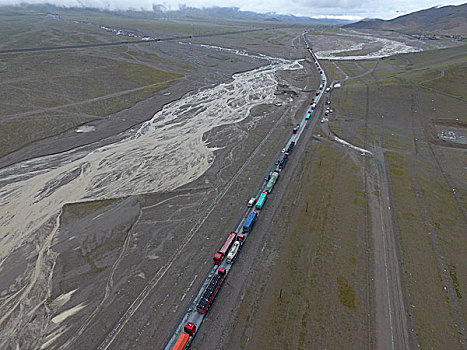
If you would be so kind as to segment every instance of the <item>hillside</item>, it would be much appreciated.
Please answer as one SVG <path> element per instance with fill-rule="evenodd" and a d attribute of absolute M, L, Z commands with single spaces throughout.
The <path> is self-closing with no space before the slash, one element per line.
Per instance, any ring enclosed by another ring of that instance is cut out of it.
<path fill-rule="evenodd" d="M 465 36 L 467 33 L 467 3 L 459 6 L 453 6 L 435 7 L 404 15 L 391 20 L 367 19 L 351 24 L 345 26 L 344 28 L 359 29 L 393 30 L 407 32 L 416 32 L 421 31 L 445 35 L 460 35 Z"/>

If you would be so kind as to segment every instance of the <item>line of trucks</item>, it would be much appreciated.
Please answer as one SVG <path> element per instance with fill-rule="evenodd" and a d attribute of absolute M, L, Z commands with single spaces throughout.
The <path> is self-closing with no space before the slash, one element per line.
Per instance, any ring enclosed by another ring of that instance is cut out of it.
<path fill-rule="evenodd" d="M 233 264 L 241 249 L 246 238 L 246 235 L 250 233 L 258 217 L 258 210 L 263 209 L 268 197 L 276 183 L 282 170 L 285 166 L 291 153 L 295 149 L 296 141 L 292 140 L 281 159 L 276 161 L 274 169 L 265 176 L 266 185 L 263 192 L 258 197 L 252 197 L 248 203 L 248 207 L 254 207 L 254 209 L 249 213 L 242 226 L 242 233 L 231 232 L 221 247 L 215 254 L 213 258 L 214 264 L 218 266 L 217 272 L 211 278 L 201 295 L 196 305 L 197 312 L 203 315 L 207 313 L 214 300 L 221 288 L 227 276 L 226 268 L 220 267 L 225 257 L 226 264 Z M 196 324 L 189 322 L 184 326 L 184 330 L 180 335 L 172 350 L 183 350 L 187 348 L 196 334 Z M 316 105 L 313 98 L 310 104 L 313 110 Z M 299 124 L 292 130 L 295 135 L 300 125 Z M 311 111 L 306 115 L 305 120 L 309 119 L 311 115 Z"/>
<path fill-rule="evenodd" d="M 287 162 L 289 154 L 295 149 L 296 141 L 291 141 L 286 151 L 274 170 L 268 173 L 265 178 L 266 184 L 265 189 L 258 198 L 252 197 L 248 203 L 249 207 L 256 207 L 249 214 L 243 224 L 241 233 L 231 232 L 221 247 L 214 255 L 213 259 L 214 265 L 221 265 L 226 256 L 226 264 L 232 264 L 235 260 L 245 240 L 245 235 L 251 231 L 258 217 L 258 210 L 263 209 L 267 199 L 278 179 L 281 171 Z M 226 276 L 226 269 L 219 267 L 216 274 L 213 275 L 202 294 L 197 303 L 196 309 L 199 314 L 206 314 L 222 286 Z M 189 321 L 185 326 L 176 343 L 172 350 L 182 350 L 189 344 L 191 336 L 192 338 L 196 331 L 196 325 Z"/>

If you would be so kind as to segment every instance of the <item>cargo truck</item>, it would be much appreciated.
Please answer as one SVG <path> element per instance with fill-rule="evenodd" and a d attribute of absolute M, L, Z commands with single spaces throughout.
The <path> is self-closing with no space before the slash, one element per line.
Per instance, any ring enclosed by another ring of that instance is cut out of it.
<path fill-rule="evenodd" d="M 265 191 L 269 193 L 271 193 L 272 189 L 274 186 L 279 176 L 279 173 L 277 169 L 271 174 L 271 177 L 269 181 L 266 186 Z"/>
<path fill-rule="evenodd" d="M 231 264 L 234 260 L 236 257 L 239 251 L 240 245 L 241 247 L 241 242 L 237 240 L 233 243 L 232 247 L 227 255 L 226 259 L 226 263 Z"/>
<path fill-rule="evenodd" d="M 184 350 L 190 340 L 190 339 L 194 334 L 196 330 L 196 325 L 191 322 L 189 322 L 185 325 L 184 330 L 185 331 L 181 333 L 177 341 L 172 349 L 173 350 Z"/>
<path fill-rule="evenodd" d="M 209 309 L 221 286 L 224 280 L 226 271 L 224 268 L 219 268 L 218 274 L 214 275 L 210 281 L 204 292 L 197 305 L 197 312 L 201 314 L 205 314 Z"/>
<path fill-rule="evenodd" d="M 287 150 L 287 153 L 291 153 L 293 150 L 295 145 L 295 141 L 291 141 L 291 142 Z"/>
<path fill-rule="evenodd" d="M 256 209 L 262 209 L 265 203 L 267 198 L 267 194 L 269 194 L 265 191 L 263 192 L 262 192 L 256 204 Z"/>
<path fill-rule="evenodd" d="M 220 249 L 214 256 L 213 261 L 214 259 L 214 264 L 219 265 L 220 265 L 224 257 L 224 256 L 230 248 L 236 237 L 236 232 L 231 232 L 227 238 L 223 245 Z"/>
<path fill-rule="evenodd" d="M 284 168 L 288 160 L 288 154 L 286 153 L 282 159 L 279 164 L 279 166 L 282 170 Z"/>
<path fill-rule="evenodd" d="M 250 231 L 253 226 L 255 222 L 257 217 L 257 213 L 256 211 L 252 211 L 249 215 L 244 223 L 243 228 L 243 232 L 250 232 Z"/>

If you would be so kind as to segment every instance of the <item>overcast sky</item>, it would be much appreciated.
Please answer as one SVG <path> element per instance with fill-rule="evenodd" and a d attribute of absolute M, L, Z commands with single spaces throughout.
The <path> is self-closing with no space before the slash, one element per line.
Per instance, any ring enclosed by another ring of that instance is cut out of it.
<path fill-rule="evenodd" d="M 46 2 L 62 6 L 82 6 L 102 8 L 113 10 L 139 9 L 150 10 L 154 4 L 162 4 L 168 9 L 176 10 L 182 4 L 192 7 L 210 7 L 214 6 L 231 7 L 237 7 L 241 10 L 258 12 L 262 13 L 271 12 L 321 18 L 326 17 L 348 19 L 376 18 L 389 19 L 408 13 L 435 6 L 456 5 L 464 3 L 466 1 L 426 0 L 221 0 L 167 0 L 163 1 L 159 0 L 0 0 L 0 5 L 6 5 L 17 4 L 21 2 L 32 3 L 42 3 Z"/>

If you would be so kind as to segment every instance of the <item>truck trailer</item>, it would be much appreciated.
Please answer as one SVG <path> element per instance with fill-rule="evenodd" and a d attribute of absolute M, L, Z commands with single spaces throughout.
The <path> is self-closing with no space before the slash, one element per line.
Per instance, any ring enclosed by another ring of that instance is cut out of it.
<path fill-rule="evenodd" d="M 275 170 L 271 175 L 271 177 L 269 181 L 266 186 L 265 191 L 269 193 L 271 193 L 272 190 L 279 176 L 279 172 Z"/>
<path fill-rule="evenodd" d="M 226 263 L 231 264 L 236 257 L 239 251 L 240 245 L 241 247 L 241 242 L 237 240 L 233 243 L 232 247 L 227 255 L 226 259 Z"/>
<path fill-rule="evenodd" d="M 227 238 L 223 245 L 219 250 L 214 256 L 213 260 L 216 265 L 220 265 L 224 257 L 224 256 L 230 248 L 236 237 L 236 232 L 231 232 Z"/>
<path fill-rule="evenodd" d="M 279 164 L 279 166 L 281 169 L 284 168 L 288 160 L 288 154 L 286 153 L 282 159 Z"/>
<path fill-rule="evenodd" d="M 291 142 L 287 150 L 287 153 L 291 153 L 293 150 L 295 146 L 295 141 L 291 141 Z"/>
<path fill-rule="evenodd" d="M 190 339 L 194 334 L 196 330 L 196 325 L 191 322 L 189 322 L 185 325 L 184 330 L 185 331 L 181 333 L 177 341 L 172 349 L 173 350 L 184 350 L 188 343 L 189 343 Z"/>
<path fill-rule="evenodd" d="M 263 192 L 262 192 L 256 204 L 256 209 L 262 209 L 265 203 L 267 198 L 267 194 L 269 194 L 265 191 Z"/>
<path fill-rule="evenodd" d="M 247 218 L 244 223 L 243 228 L 243 232 L 250 232 L 251 229 L 256 221 L 257 213 L 256 211 L 252 211 Z"/>
<path fill-rule="evenodd" d="M 224 268 L 219 268 L 218 274 L 214 275 L 205 290 L 197 305 L 197 310 L 200 314 L 204 314 L 208 311 L 222 284 L 224 280 L 226 271 Z"/>

